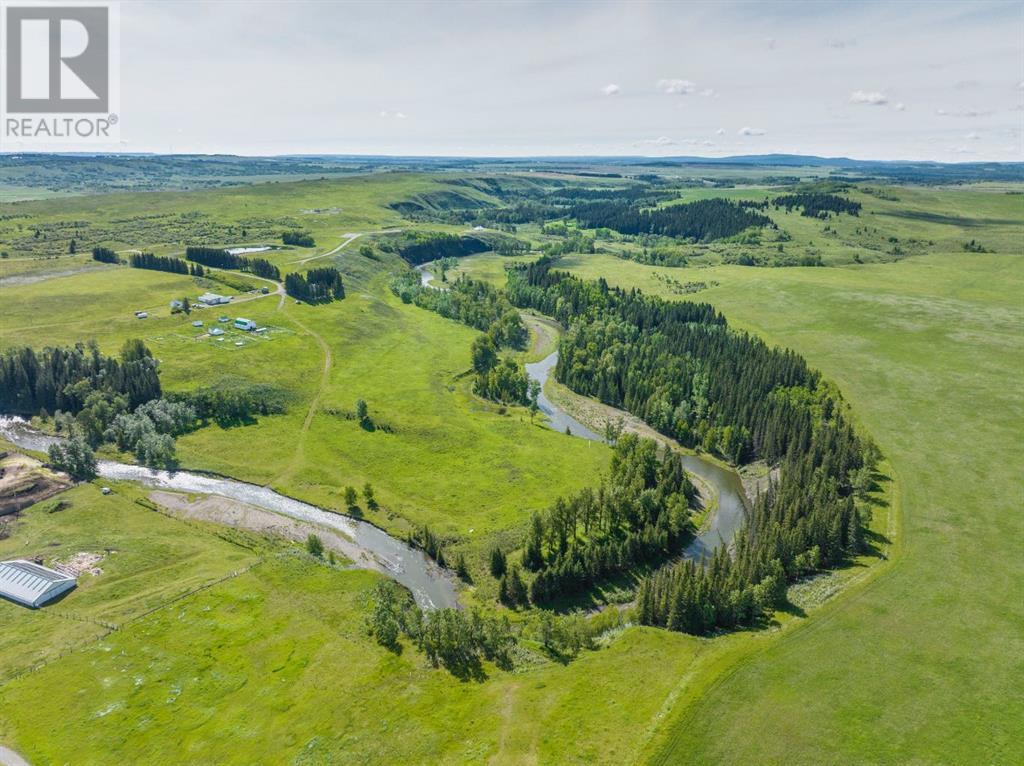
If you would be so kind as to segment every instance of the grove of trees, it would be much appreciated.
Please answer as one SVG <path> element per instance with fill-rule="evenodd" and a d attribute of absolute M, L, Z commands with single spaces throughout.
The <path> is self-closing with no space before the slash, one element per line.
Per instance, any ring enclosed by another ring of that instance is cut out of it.
<path fill-rule="evenodd" d="M 800 192 L 780 196 L 771 201 L 776 208 L 785 208 L 788 212 L 795 208 L 802 208 L 801 215 L 808 217 L 826 218 L 831 214 L 846 213 L 853 216 L 858 216 L 861 208 L 861 203 L 844 198 L 835 194 L 819 192 Z"/>
<path fill-rule="evenodd" d="M 281 277 L 279 268 L 266 259 L 258 258 L 250 258 L 230 253 L 224 249 L 208 247 L 191 246 L 186 248 L 186 259 L 205 266 L 247 272 L 263 278 L 279 281 Z"/>
<path fill-rule="evenodd" d="M 653 234 L 672 237 L 683 237 L 701 241 L 710 241 L 735 235 L 750 227 L 773 226 L 769 218 L 728 200 L 712 198 L 693 202 L 649 209 L 625 201 L 615 200 L 580 204 L 572 207 L 570 214 L 585 228 L 608 228 L 623 234 Z"/>
<path fill-rule="evenodd" d="M 816 566 L 835 566 L 862 547 L 863 523 L 854 502 L 855 482 L 871 464 L 875 450 L 859 438 L 843 414 L 842 398 L 799 356 L 728 328 L 724 318 L 707 304 L 671 302 L 609 287 L 604 281 L 586 282 L 552 269 L 552 260 L 543 260 L 509 272 L 508 294 L 514 304 L 548 313 L 571 326 L 561 341 L 556 377 L 573 390 L 627 410 L 684 444 L 715 451 L 736 463 L 758 458 L 780 466 L 779 480 L 754 503 L 744 529 L 737 536 L 734 555 L 718 554 L 710 567 L 682 565 L 653 576 L 640 592 L 647 601 L 640 618 L 650 623 L 696 632 L 753 621 L 784 592 L 785 582 Z M 540 572 L 531 587 L 531 599 L 540 602 L 586 586 L 593 573 L 617 571 L 620 554 L 599 559 L 595 553 L 566 557 L 566 552 L 575 550 L 573 526 L 558 522 L 565 514 L 557 510 L 535 519 L 523 559 L 524 565 Z M 668 551 L 678 530 L 677 516 L 657 514 L 647 528 L 626 527 L 637 558 L 621 558 L 625 568 L 659 551 Z M 562 508 L 590 508 L 589 501 L 562 501 Z"/>
<path fill-rule="evenodd" d="M 293 272 L 286 275 L 284 285 L 288 295 L 308 303 L 323 303 L 344 299 L 345 291 L 341 273 L 334 267 L 313 268 L 304 273 Z"/>
<path fill-rule="evenodd" d="M 120 260 L 115 251 L 111 249 L 103 247 L 93 247 L 92 254 L 93 259 L 99 262 L 115 264 L 120 263 Z"/>
<path fill-rule="evenodd" d="M 129 257 L 129 265 L 133 268 L 147 269 L 187 275 L 190 273 L 189 265 L 185 260 L 172 256 L 157 256 L 151 253 L 131 253 Z"/>

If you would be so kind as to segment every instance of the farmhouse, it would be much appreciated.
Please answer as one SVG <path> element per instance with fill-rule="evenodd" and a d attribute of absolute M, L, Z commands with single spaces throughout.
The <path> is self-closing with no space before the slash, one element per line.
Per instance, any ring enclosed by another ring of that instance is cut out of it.
<path fill-rule="evenodd" d="M 247 331 L 252 331 L 256 330 L 257 326 L 255 322 L 251 320 L 239 317 L 234 320 L 234 328 Z"/>
<path fill-rule="evenodd" d="M 224 296 L 208 292 L 198 297 L 198 301 L 203 304 L 209 306 L 229 303 L 232 299 L 228 296 Z"/>
<path fill-rule="evenodd" d="M 0 561 L 0 596 L 32 608 L 37 608 L 76 586 L 76 578 L 32 562 L 22 560 Z"/>

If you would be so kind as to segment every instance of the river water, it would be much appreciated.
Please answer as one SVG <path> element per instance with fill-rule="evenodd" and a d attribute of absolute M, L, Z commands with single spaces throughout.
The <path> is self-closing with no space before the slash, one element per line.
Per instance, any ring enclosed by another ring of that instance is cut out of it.
<path fill-rule="evenodd" d="M 718 506 L 705 528 L 684 548 L 684 557 L 697 560 L 709 557 L 718 546 L 730 544 L 745 519 L 748 503 L 741 479 L 737 473 L 696 455 L 682 455 L 681 460 L 685 469 L 703 479 L 717 495 Z M 547 418 L 548 425 L 554 430 L 592 441 L 605 442 L 605 437 L 596 433 L 564 411 L 549 399 L 544 391 L 544 386 L 558 362 L 557 349 L 542 360 L 524 366 L 530 379 L 538 382 L 542 388 L 538 397 L 538 407 Z M 419 272 L 422 286 L 434 289 L 441 289 L 434 283 L 435 275 L 428 270 L 429 264 L 421 264 L 415 268 Z"/>
<path fill-rule="evenodd" d="M 286 516 L 332 529 L 346 536 L 369 558 L 369 562 L 356 560 L 356 565 L 383 573 L 409 589 L 423 608 L 457 607 L 456 589 L 452 578 L 424 554 L 369 523 L 347 516 L 331 512 L 286 496 L 267 488 L 227 478 L 182 471 L 171 472 L 105 460 L 98 463 L 98 475 L 106 479 L 136 482 L 147 487 L 183 492 L 218 495 Z M 59 438 L 39 433 L 21 418 L 0 417 L 0 435 L 21 448 L 44 452 Z"/>
<path fill-rule="evenodd" d="M 681 460 L 685 470 L 702 478 L 718 496 L 718 507 L 704 530 L 691 541 L 684 550 L 685 557 L 697 560 L 707 557 L 720 545 L 728 545 L 745 519 L 747 501 L 740 477 L 736 473 L 697 455 L 682 455 Z M 525 365 L 527 375 L 541 385 L 541 392 L 538 397 L 539 410 L 547 416 L 549 427 L 562 433 L 567 430 L 574 436 L 594 441 L 605 442 L 605 438 L 589 429 L 551 401 L 544 392 L 544 386 L 559 360 L 557 350 L 540 361 Z"/>

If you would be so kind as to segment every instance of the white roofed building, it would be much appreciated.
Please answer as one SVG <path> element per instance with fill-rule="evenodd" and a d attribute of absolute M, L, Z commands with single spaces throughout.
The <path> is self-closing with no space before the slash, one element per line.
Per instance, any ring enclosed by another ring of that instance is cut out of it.
<path fill-rule="evenodd" d="M 203 304 L 208 306 L 226 304 L 232 301 L 230 297 L 212 293 L 208 292 L 198 297 L 198 301 Z"/>
<path fill-rule="evenodd" d="M 76 586 L 76 578 L 29 561 L 22 560 L 0 561 L 0 596 L 32 608 L 37 608 Z"/>

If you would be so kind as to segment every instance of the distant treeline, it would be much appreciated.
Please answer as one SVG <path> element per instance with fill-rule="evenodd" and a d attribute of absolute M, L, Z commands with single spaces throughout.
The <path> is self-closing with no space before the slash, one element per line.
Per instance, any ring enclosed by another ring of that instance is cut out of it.
<path fill-rule="evenodd" d="M 172 256 L 157 256 L 151 253 L 131 253 L 129 257 L 129 265 L 133 268 L 162 271 L 186 275 L 200 276 L 204 273 L 201 266 L 192 268 L 185 260 Z"/>
<path fill-rule="evenodd" d="M 92 255 L 93 259 L 99 262 L 114 264 L 117 264 L 121 262 L 117 254 L 111 249 L 103 247 L 95 247 L 92 251 Z"/>
<path fill-rule="evenodd" d="M 546 195 L 545 200 L 553 204 L 564 204 L 569 205 L 585 202 L 608 201 L 619 201 L 652 206 L 660 202 L 669 200 L 679 196 L 676 192 L 657 189 L 644 185 L 636 185 L 627 188 L 617 187 L 590 188 L 574 187 L 565 187 L 552 190 Z"/>
<path fill-rule="evenodd" d="M 191 261 L 211 267 L 247 272 L 263 278 L 279 281 L 281 277 L 279 268 L 266 259 L 258 258 L 249 258 L 233 254 L 223 249 L 206 247 L 191 246 L 186 248 L 186 259 Z"/>
<path fill-rule="evenodd" d="M 461 236 L 450 234 L 432 234 L 428 235 L 417 235 L 398 246 L 398 254 L 408 263 L 415 266 L 445 257 L 461 257 L 489 251 L 492 246 L 483 240 L 472 236 Z"/>
<path fill-rule="evenodd" d="M 854 478 L 870 468 L 872 449 L 862 443 L 844 417 L 839 396 L 794 352 L 772 348 L 750 335 L 730 330 L 722 317 L 708 304 L 670 302 L 609 287 L 604 281 L 586 282 L 553 269 L 549 259 L 509 271 L 508 293 L 513 304 L 550 314 L 572 326 L 560 342 L 556 379 L 577 392 L 627 410 L 683 444 L 713 450 L 737 463 L 758 457 L 781 465 L 779 482 L 757 500 L 737 541 L 735 557 L 719 554 L 709 568 L 680 566 L 651 578 L 640 591 L 640 618 L 646 623 L 699 632 L 748 622 L 759 618 L 762 608 L 777 605 L 786 580 L 821 565 L 834 565 L 860 549 L 863 534 L 860 516 L 853 502 Z M 652 536 L 636 550 L 641 553 L 662 542 Z M 541 599 L 549 586 L 536 586 Z"/>
<path fill-rule="evenodd" d="M 345 292 L 342 277 L 339 271 L 333 266 L 308 270 L 305 274 L 296 272 L 286 275 L 284 284 L 286 292 L 294 298 L 310 303 L 321 303 L 345 299 Z"/>
<path fill-rule="evenodd" d="M 829 214 L 847 213 L 854 216 L 858 216 L 862 206 L 859 202 L 852 201 L 834 194 L 815 192 L 800 192 L 781 196 L 774 199 L 772 203 L 775 207 L 785 208 L 788 212 L 797 207 L 802 208 L 802 215 L 808 217 L 827 218 Z"/>
<path fill-rule="evenodd" d="M 652 234 L 665 236 L 690 238 L 699 241 L 710 241 L 735 235 L 750 227 L 761 227 L 774 225 L 768 217 L 751 211 L 733 202 L 718 198 L 714 198 L 649 210 L 627 202 L 613 201 L 582 204 L 571 207 L 570 214 L 585 228 L 608 228 L 623 234 Z"/>
<path fill-rule="evenodd" d="M 67 347 L 46 348 L 38 352 L 29 347 L 10 348 L 0 354 L 0 412 L 30 416 L 46 412 L 53 414 L 58 410 L 77 414 L 84 406 L 89 395 L 95 391 L 124 396 L 130 409 L 162 395 L 157 369 L 157 363 L 141 340 L 130 340 L 125 343 L 118 358 L 102 354 L 94 342 Z"/>

